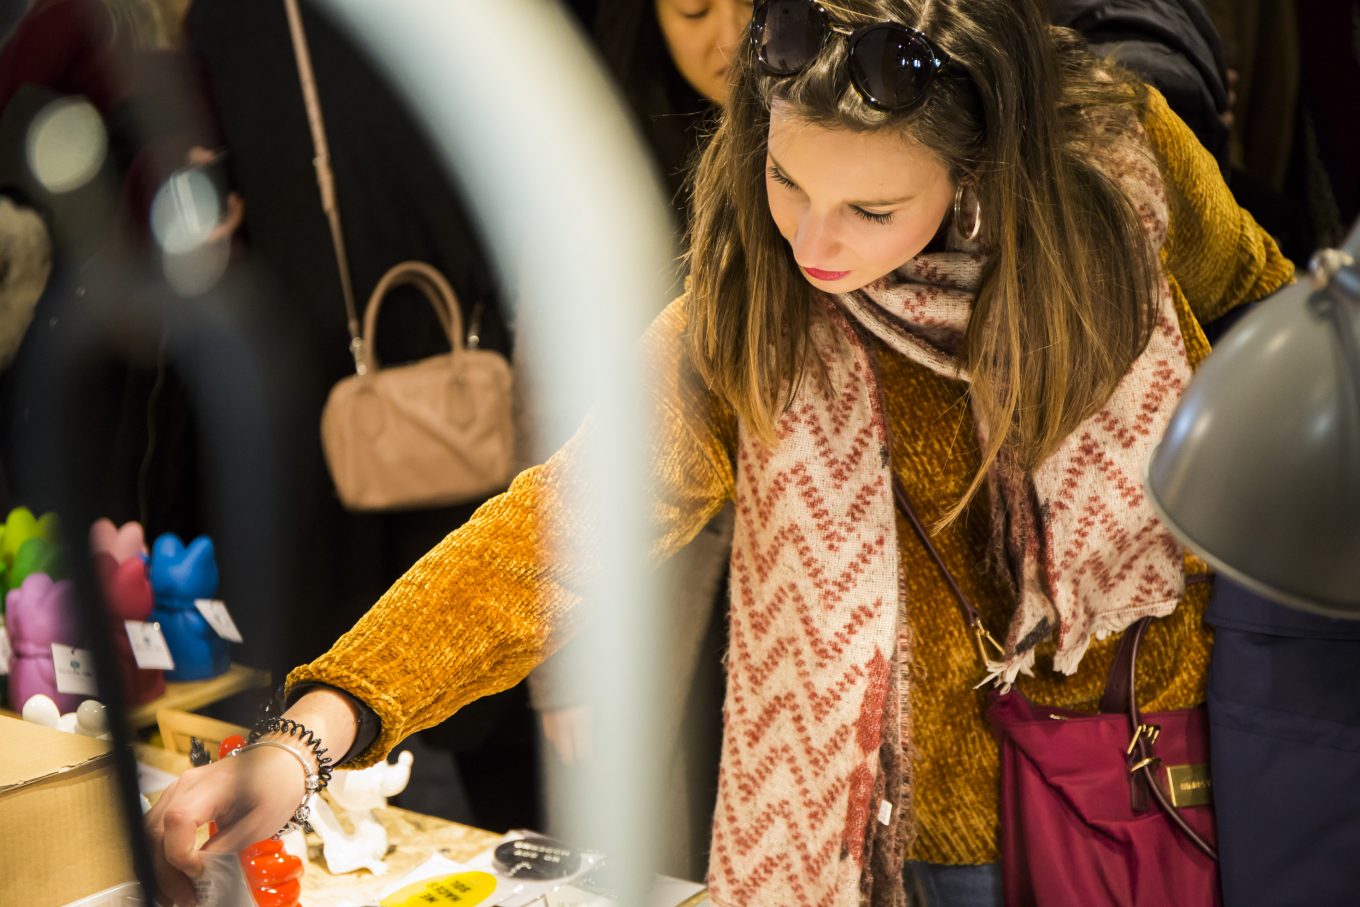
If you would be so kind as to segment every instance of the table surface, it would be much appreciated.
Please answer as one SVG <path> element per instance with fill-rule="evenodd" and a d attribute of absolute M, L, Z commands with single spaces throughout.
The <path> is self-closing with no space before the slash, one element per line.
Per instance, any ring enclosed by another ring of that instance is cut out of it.
<path fill-rule="evenodd" d="M 489 831 L 390 806 L 376 811 L 375 816 L 388 831 L 389 851 L 385 859 L 389 871 L 380 878 L 363 869 L 337 876 L 326 871 L 319 838 L 312 832 L 307 835 L 309 859 L 303 879 L 301 904 L 309 906 L 370 900 L 375 903 L 386 888 L 436 854 L 457 862 L 468 862 L 498 841 L 502 836 Z M 175 776 L 189 768 L 188 757 L 138 743 L 134 748 L 139 761 Z M 689 897 L 699 886 L 670 879 L 675 896 L 664 903 L 681 903 L 681 907 L 708 901 Z"/>
<path fill-rule="evenodd" d="M 387 886 L 437 853 L 458 862 L 469 860 L 498 840 L 500 836 L 491 832 L 390 806 L 374 813 L 387 830 L 389 838 L 389 852 L 385 860 L 390 870 L 380 878 L 364 869 L 340 876 L 328 874 L 320 854 L 320 840 L 313 834 L 308 834 L 309 860 L 303 878 L 303 905 L 324 905 L 346 900 L 355 901 L 370 897 L 376 902 L 378 894 Z M 187 756 L 138 743 L 134 747 L 138 761 L 177 776 L 189 767 Z"/>

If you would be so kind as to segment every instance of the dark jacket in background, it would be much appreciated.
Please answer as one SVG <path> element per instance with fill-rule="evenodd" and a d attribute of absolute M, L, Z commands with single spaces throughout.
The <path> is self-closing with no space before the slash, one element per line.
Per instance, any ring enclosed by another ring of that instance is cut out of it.
<path fill-rule="evenodd" d="M 1221 169 L 1227 172 L 1229 130 L 1222 118 L 1229 108 L 1223 55 L 1219 36 L 1200 0 L 1048 0 L 1052 22 L 1083 34 L 1097 56 L 1109 57 L 1156 87 L 1218 161 Z"/>
<path fill-rule="evenodd" d="M 1208 689 L 1213 784 L 1225 907 L 1309 907 L 1360 903 L 1360 697 L 1356 671 L 1360 663 L 1360 621 L 1331 619 L 1288 609 L 1254 594 L 1219 575 L 1207 614 L 1216 631 Z"/>

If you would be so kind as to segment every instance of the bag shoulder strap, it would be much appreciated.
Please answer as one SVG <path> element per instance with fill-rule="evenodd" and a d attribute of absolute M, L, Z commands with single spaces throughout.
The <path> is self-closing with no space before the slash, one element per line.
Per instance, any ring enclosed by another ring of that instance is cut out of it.
<path fill-rule="evenodd" d="M 921 522 L 899 477 L 893 473 L 891 479 L 895 503 L 899 512 L 903 515 L 936 565 L 952 593 L 966 625 L 973 633 L 984 664 L 987 659 L 986 645 L 990 644 L 997 654 L 1004 654 L 1004 648 L 987 630 L 980 612 L 958 583 Z"/>
<path fill-rule="evenodd" d="M 1131 625 L 1124 633 L 1112 664 L 1100 706 L 1100 712 L 1127 713 L 1134 725 L 1138 725 L 1138 711 L 1136 701 L 1136 658 L 1139 644 L 1151 619 L 1144 618 Z M 975 633 L 985 633 L 981 614 L 958 584 L 916 513 L 909 496 L 899 477 L 893 474 L 892 479 L 895 502 L 943 576 L 954 596 L 965 621 Z"/>
<path fill-rule="evenodd" d="M 1153 775 L 1153 769 L 1161 763 L 1152 755 L 1152 740 L 1144 732 L 1136 700 L 1136 662 L 1139 645 L 1152 619 L 1143 617 L 1124 632 L 1108 677 L 1100 711 L 1127 714 L 1133 736 L 1129 749 L 1131 764 L 1130 772 L 1136 796 L 1139 787 L 1145 787 L 1158 807 L 1173 825 L 1201 851 L 1216 861 L 1216 849 L 1185 822 L 1168 799 Z M 985 640 L 999 650 L 1000 646 L 986 631 L 979 611 L 957 582 L 922 523 L 900 478 L 889 467 L 895 504 L 917 536 L 949 586 L 965 622 L 976 635 L 980 653 L 986 661 Z M 882 403 L 882 387 L 876 353 L 861 328 L 854 327 L 864 341 L 878 394 Z M 1187 578 L 1187 584 L 1209 581 L 1207 574 Z"/>
<path fill-rule="evenodd" d="M 355 364 L 356 373 L 362 375 L 366 370 L 364 345 L 355 304 L 351 274 L 342 229 L 337 195 L 322 111 L 320 104 L 307 40 L 297 0 L 284 0 L 299 78 L 307 114 L 314 153 L 313 162 L 323 210 L 327 218 L 347 315 L 347 325 L 351 340 L 350 348 Z"/>

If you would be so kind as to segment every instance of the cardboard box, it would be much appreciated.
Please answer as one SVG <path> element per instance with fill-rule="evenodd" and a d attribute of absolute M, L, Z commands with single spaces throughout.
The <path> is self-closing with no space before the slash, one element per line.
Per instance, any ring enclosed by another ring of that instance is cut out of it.
<path fill-rule="evenodd" d="M 35 724 L 0 716 L 0 904 L 59 907 L 134 879 L 130 853 L 118 803 L 111 746 L 107 742 L 55 731 Z"/>

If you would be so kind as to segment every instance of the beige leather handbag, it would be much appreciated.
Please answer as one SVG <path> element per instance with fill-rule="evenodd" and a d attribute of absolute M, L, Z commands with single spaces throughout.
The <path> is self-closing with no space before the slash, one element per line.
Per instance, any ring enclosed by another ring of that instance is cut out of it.
<path fill-rule="evenodd" d="M 322 205 L 328 220 L 344 298 L 356 374 L 335 384 L 323 409 L 321 431 L 325 457 L 342 504 L 351 510 L 371 511 L 443 506 L 482 498 L 507 486 L 512 474 L 511 370 L 505 358 L 494 351 L 477 349 L 475 336 L 465 347 L 459 304 L 447 279 L 428 263 L 411 261 L 396 265 L 383 276 L 369 299 L 360 333 L 321 109 L 297 0 L 284 0 L 315 152 L 314 162 Z M 451 353 L 384 370 L 377 362 L 374 344 L 378 314 L 389 291 L 405 284 L 421 290 L 435 308 L 451 346 Z"/>
<path fill-rule="evenodd" d="M 362 340 L 364 371 L 341 380 L 331 391 L 322 414 L 322 440 L 327 461 L 342 502 L 354 510 L 380 510 L 452 504 L 486 496 L 505 487 L 511 477 L 513 449 L 510 409 L 511 371 L 504 357 L 492 351 L 464 347 L 458 302 L 448 282 L 437 270 L 421 262 L 403 262 L 383 276 L 367 305 Z M 450 341 L 452 352 L 401 366 L 382 368 L 377 360 L 374 343 L 377 320 L 383 300 L 393 288 L 409 284 L 421 290 L 436 309 Z"/>

